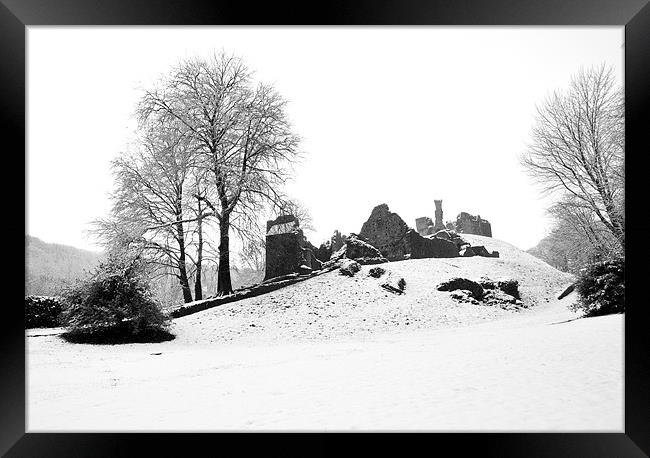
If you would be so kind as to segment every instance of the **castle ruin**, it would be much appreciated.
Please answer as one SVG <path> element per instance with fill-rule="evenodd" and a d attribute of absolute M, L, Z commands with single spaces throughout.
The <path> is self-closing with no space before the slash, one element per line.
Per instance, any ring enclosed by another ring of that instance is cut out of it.
<path fill-rule="evenodd" d="M 489 222 L 479 216 L 475 216 L 465 212 L 461 212 L 457 217 L 455 223 L 452 223 L 451 227 L 445 225 L 443 221 L 442 200 L 434 200 L 435 208 L 435 223 L 428 217 L 424 217 L 416 218 L 416 230 L 421 236 L 425 236 L 435 234 L 440 231 L 446 229 L 452 229 L 459 233 L 474 234 L 488 237 L 492 237 L 491 226 Z"/>
<path fill-rule="evenodd" d="M 421 236 L 425 236 L 434 234 L 441 230 L 447 229 L 446 228 L 443 222 L 442 200 L 434 200 L 435 208 L 435 224 L 430 217 L 424 217 L 416 218 L 416 230 Z"/>
<path fill-rule="evenodd" d="M 479 216 L 481 215 L 475 216 L 465 212 L 461 212 L 457 217 L 456 224 L 456 231 L 460 233 L 474 234 L 488 237 L 492 237 L 491 226 L 489 222 Z"/>
<path fill-rule="evenodd" d="M 264 280 L 294 273 L 307 273 L 321 269 L 321 263 L 314 254 L 315 249 L 312 244 L 308 242 L 300 228 L 298 218 L 292 215 L 282 215 L 275 219 L 267 221 L 266 242 L 266 267 Z"/>
<path fill-rule="evenodd" d="M 396 213 L 391 212 L 386 204 L 376 206 L 360 231 L 358 237 L 358 245 L 365 243 L 378 253 L 364 256 L 376 261 L 395 261 L 407 259 L 462 257 L 480 256 L 489 257 L 499 257 L 497 252 L 490 253 L 482 246 L 472 247 L 455 233 L 473 234 L 492 237 L 490 222 L 465 212 L 460 213 L 452 227 L 446 227 L 443 220 L 442 200 L 434 200 L 435 208 L 435 222 L 429 217 L 416 218 L 416 230 L 411 229 Z M 330 261 L 332 256 L 349 241 L 353 246 L 348 248 L 350 256 L 355 257 L 354 251 L 356 236 L 346 237 L 336 230 L 332 238 L 316 249 L 304 236 L 298 220 L 294 215 L 282 215 L 275 219 L 267 221 L 266 242 L 266 262 L 265 281 L 274 278 L 290 274 L 307 274 L 323 268 L 323 263 Z"/>
<path fill-rule="evenodd" d="M 393 261 L 408 259 L 452 257 L 458 257 L 458 249 L 455 244 L 447 240 L 431 236 L 427 237 L 408 227 L 399 215 L 390 211 L 386 204 L 381 204 L 374 208 L 369 218 L 363 225 L 359 235 L 360 239 L 377 248 L 386 259 Z"/>
<path fill-rule="evenodd" d="M 434 200 L 435 210 L 435 218 L 434 233 L 439 231 L 445 229 L 445 226 L 443 222 L 442 200 Z"/>
<path fill-rule="evenodd" d="M 434 228 L 434 224 L 430 217 L 421 217 L 416 219 L 416 229 L 418 233 L 422 236 L 426 236 L 435 233 Z"/>

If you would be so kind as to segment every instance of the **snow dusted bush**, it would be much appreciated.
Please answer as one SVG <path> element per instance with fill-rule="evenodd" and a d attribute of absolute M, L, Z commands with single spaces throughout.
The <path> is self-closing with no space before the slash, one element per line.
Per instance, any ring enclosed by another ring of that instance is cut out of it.
<path fill-rule="evenodd" d="M 583 310 L 585 316 L 595 316 L 616 313 L 623 313 L 625 309 L 624 302 L 625 289 L 624 280 L 625 261 L 621 257 L 609 260 L 596 262 L 583 269 L 576 284 L 579 299 L 574 305 L 570 306 L 573 311 Z"/>
<path fill-rule="evenodd" d="M 503 292 L 517 299 L 521 299 L 519 291 L 519 283 L 517 280 L 509 279 L 499 280 L 496 284 L 497 288 Z"/>
<path fill-rule="evenodd" d="M 64 306 L 63 302 L 56 297 L 30 295 L 25 297 L 25 328 L 37 328 L 56 327 L 61 325 L 60 316 Z"/>
<path fill-rule="evenodd" d="M 369 276 L 373 277 L 374 278 L 380 278 L 386 271 L 384 268 L 380 267 L 374 267 L 369 270 Z"/>
<path fill-rule="evenodd" d="M 67 340 L 75 342 L 110 343 L 136 342 L 168 340 L 174 337 L 166 331 L 167 319 L 156 302 L 144 277 L 144 268 L 141 262 L 125 256 L 111 255 L 107 260 L 98 266 L 91 278 L 80 282 L 66 291 L 65 298 L 69 305 L 62 315 L 69 332 L 63 335 Z"/>
<path fill-rule="evenodd" d="M 470 291 L 473 297 L 478 300 L 482 299 L 484 292 L 483 287 L 478 283 L 474 281 L 464 278 L 457 277 L 441 283 L 437 286 L 437 290 L 442 291 L 447 291 L 466 290 Z"/>
<path fill-rule="evenodd" d="M 361 267 L 359 263 L 353 260 L 347 259 L 343 259 L 340 266 L 339 271 L 341 275 L 349 276 L 351 277 L 361 270 Z"/>

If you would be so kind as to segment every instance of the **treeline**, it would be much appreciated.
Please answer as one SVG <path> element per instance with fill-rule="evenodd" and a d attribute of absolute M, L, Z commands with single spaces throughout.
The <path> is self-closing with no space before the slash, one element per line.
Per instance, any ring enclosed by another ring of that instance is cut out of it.
<path fill-rule="evenodd" d="M 561 270 L 577 273 L 595 261 L 624 257 L 625 244 L 624 143 L 624 99 L 622 89 L 616 86 L 612 69 L 603 66 L 580 71 L 572 80 L 567 91 L 555 91 L 538 107 L 536 121 L 532 131 L 532 141 L 521 162 L 529 174 L 540 186 L 543 192 L 554 197 L 555 203 L 547 210 L 554 221 L 550 233 L 532 252 Z"/>
<path fill-rule="evenodd" d="M 531 143 L 521 159 L 524 168 L 539 185 L 544 193 L 554 198 L 554 203 L 548 210 L 553 222 L 551 233 L 535 247 L 529 251 L 559 269 L 578 275 L 577 289 L 580 296 L 578 306 L 589 315 L 624 311 L 625 221 L 625 140 L 624 97 L 622 89 L 616 85 L 612 69 L 602 65 L 597 68 L 582 70 L 571 80 L 568 90 L 554 92 L 538 107 Z"/>
<path fill-rule="evenodd" d="M 77 280 L 88 276 L 98 265 L 103 257 L 103 253 L 85 250 L 66 245 L 47 243 L 35 237 L 25 236 L 25 296 L 56 296 L 60 295 Z M 184 300 L 177 281 L 172 272 L 162 276 L 160 271 L 155 277 L 150 278 L 152 291 L 162 306 L 173 306 Z M 245 262 L 238 265 L 232 265 L 231 276 L 233 288 L 251 285 L 260 282 L 264 275 L 264 271 L 249 267 Z M 205 292 L 216 292 L 218 271 L 215 264 L 209 263 L 203 268 L 201 283 Z"/>

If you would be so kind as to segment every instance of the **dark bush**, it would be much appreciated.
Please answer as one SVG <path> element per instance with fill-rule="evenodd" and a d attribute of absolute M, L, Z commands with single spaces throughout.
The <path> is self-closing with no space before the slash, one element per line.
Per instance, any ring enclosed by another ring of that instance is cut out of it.
<path fill-rule="evenodd" d="M 64 293 L 68 306 L 62 314 L 63 321 L 69 330 L 62 336 L 72 342 L 109 343 L 119 343 L 168 340 L 174 337 L 166 331 L 168 320 L 154 300 L 148 284 L 144 277 L 144 267 L 139 261 L 117 255 L 110 255 L 107 260 L 98 266 L 90 279 L 80 282 Z"/>
<path fill-rule="evenodd" d="M 484 276 L 480 279 L 479 284 L 486 290 L 493 290 L 498 287 L 497 286 L 496 282 Z"/>
<path fill-rule="evenodd" d="M 504 280 L 501 280 L 497 282 L 496 286 L 503 292 L 517 299 L 521 299 L 519 291 L 519 284 L 517 280 L 508 279 Z"/>
<path fill-rule="evenodd" d="M 61 298 L 46 296 L 36 296 L 32 295 L 25 297 L 25 328 L 38 328 L 57 327 L 61 325 L 61 314 L 64 307 Z"/>
<path fill-rule="evenodd" d="M 380 278 L 386 271 L 384 268 L 380 267 L 374 267 L 369 270 L 369 276 L 373 277 L 374 278 Z"/>
<path fill-rule="evenodd" d="M 577 303 L 569 307 L 575 311 L 582 310 L 585 316 L 596 316 L 617 313 L 623 313 L 625 309 L 624 304 L 625 289 L 624 280 L 625 263 L 624 259 L 618 258 L 593 263 L 582 270 L 575 286 L 579 296 Z"/>
<path fill-rule="evenodd" d="M 474 281 L 464 278 L 457 277 L 442 283 L 437 286 L 437 290 L 442 291 L 446 291 L 467 290 L 471 292 L 472 296 L 476 299 L 481 300 L 484 294 L 484 290 L 482 286 L 478 283 Z"/>

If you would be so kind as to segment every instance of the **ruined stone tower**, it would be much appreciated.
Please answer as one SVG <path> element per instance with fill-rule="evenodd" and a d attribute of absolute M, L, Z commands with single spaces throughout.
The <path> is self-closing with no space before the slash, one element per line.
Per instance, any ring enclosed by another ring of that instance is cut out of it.
<path fill-rule="evenodd" d="M 320 270 L 322 264 L 314 255 L 315 248 L 305 238 L 299 224 L 299 220 L 293 215 L 282 215 L 273 220 L 267 221 L 266 245 L 266 259 L 265 280 L 293 273 L 308 273 L 314 270 Z"/>
<path fill-rule="evenodd" d="M 435 208 L 435 217 L 434 232 L 436 232 L 445 229 L 445 227 L 443 221 L 442 200 L 434 200 Z"/>

